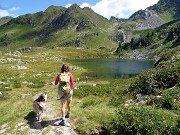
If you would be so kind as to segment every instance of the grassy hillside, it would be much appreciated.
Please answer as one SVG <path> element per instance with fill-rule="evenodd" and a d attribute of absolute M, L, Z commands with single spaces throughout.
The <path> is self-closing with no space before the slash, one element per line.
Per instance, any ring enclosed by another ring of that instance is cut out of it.
<path fill-rule="evenodd" d="M 152 9 L 153 9 L 165 20 L 163 21 L 168 21 L 166 20 L 170 21 L 175 19 L 179 19 L 180 18 L 179 13 L 180 13 L 180 9 L 179 4 L 180 6 L 180 1 L 178 0 L 160 0 L 156 5 L 151 8 Z"/>
<path fill-rule="evenodd" d="M 65 46 L 70 46 L 88 48 L 97 48 L 104 47 L 108 49 L 113 50 L 117 47 L 117 43 L 110 38 L 109 37 L 109 31 L 111 34 L 111 27 L 112 23 L 105 18 L 97 14 L 89 8 L 81 8 L 75 4 L 68 8 L 61 7 L 51 6 L 43 12 L 39 12 L 34 14 L 28 14 L 17 17 L 12 19 L 7 23 L 1 26 L 0 37 L 0 42 L 1 50 L 16 50 L 20 48 L 32 46 L 42 46 L 50 48 Z"/>

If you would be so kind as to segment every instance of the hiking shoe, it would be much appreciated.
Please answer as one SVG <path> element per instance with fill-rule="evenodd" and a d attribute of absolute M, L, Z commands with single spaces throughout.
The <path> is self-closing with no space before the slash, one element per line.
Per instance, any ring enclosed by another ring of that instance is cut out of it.
<path fill-rule="evenodd" d="M 62 120 L 59 124 L 59 125 L 64 126 L 65 126 L 65 120 Z"/>
<path fill-rule="evenodd" d="M 66 118 L 70 118 L 70 113 L 67 113 L 65 117 Z"/>

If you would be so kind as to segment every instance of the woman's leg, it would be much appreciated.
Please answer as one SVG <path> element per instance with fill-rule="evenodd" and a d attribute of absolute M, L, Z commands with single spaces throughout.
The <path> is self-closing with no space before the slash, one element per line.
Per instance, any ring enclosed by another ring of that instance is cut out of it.
<path fill-rule="evenodd" d="M 69 96 L 68 94 L 67 103 L 68 113 L 72 112 L 71 111 L 71 104 L 73 92 L 71 89 Z"/>
<path fill-rule="evenodd" d="M 69 100 L 68 99 L 67 104 L 68 111 L 70 114 L 71 110 L 71 101 Z"/>
<path fill-rule="evenodd" d="M 69 95 L 68 99 L 67 97 L 67 105 L 68 111 L 65 117 L 66 118 L 70 118 L 71 112 L 71 105 L 72 95 Z"/>
<path fill-rule="evenodd" d="M 64 126 L 65 126 L 65 102 L 61 102 L 61 111 L 62 119 L 59 124 L 59 125 Z"/>
<path fill-rule="evenodd" d="M 65 119 L 65 102 L 62 102 L 61 105 L 61 114 L 63 119 Z"/>

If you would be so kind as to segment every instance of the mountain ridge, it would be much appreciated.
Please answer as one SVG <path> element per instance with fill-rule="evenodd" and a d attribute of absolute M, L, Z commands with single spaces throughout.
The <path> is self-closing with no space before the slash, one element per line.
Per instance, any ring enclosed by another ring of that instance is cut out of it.
<path fill-rule="evenodd" d="M 17 17 L 12 19 L 4 25 L 0 26 L 4 30 L 0 32 L 0 38 L 1 40 L 0 45 L 3 47 L 11 46 L 11 48 L 23 47 L 32 46 L 45 46 L 51 48 L 61 46 L 70 46 L 88 48 L 94 47 L 97 48 L 101 47 L 105 47 L 112 49 L 117 47 L 117 43 L 109 38 L 108 38 L 108 32 L 110 32 L 106 30 L 110 28 L 112 23 L 107 19 L 100 15 L 96 13 L 90 8 L 80 8 L 76 3 L 67 8 L 55 6 L 51 6 L 47 8 L 44 12 L 38 12 L 34 14 L 28 14 Z M 8 33 L 16 33 L 15 36 Z M 16 39 L 25 39 L 23 40 L 18 40 Z"/>
<path fill-rule="evenodd" d="M 178 5 L 180 4 L 177 0 L 173 0 L 170 5 L 174 5 L 174 8 L 167 14 L 168 11 L 165 12 L 165 8 L 168 7 L 168 0 L 161 0 L 156 4 L 143 10 L 136 11 L 129 19 L 117 19 L 112 17 L 110 20 L 96 13 L 90 8 L 80 8 L 76 3 L 67 8 L 59 6 L 50 6 L 44 11 L 38 12 L 34 14 L 27 14 L 11 19 L 6 23 L 0 26 L 3 29 L 0 33 L 0 46 L 4 49 L 7 47 L 14 49 L 31 46 L 42 46 L 51 48 L 64 46 L 65 47 L 67 46 L 89 48 L 107 48 L 111 50 L 116 50 L 119 44 L 126 42 L 130 42 L 132 38 L 137 38 L 141 36 L 144 30 L 156 28 L 171 20 L 164 20 L 164 15 L 172 16 L 172 14 L 170 13 L 177 14 L 175 11 L 176 8 L 178 13 L 179 11 Z"/>
<path fill-rule="evenodd" d="M 110 20 L 113 20 L 121 22 L 127 22 L 131 21 L 133 23 L 138 23 L 134 25 L 136 30 L 141 30 L 155 28 L 163 24 L 173 20 L 180 19 L 180 1 L 178 0 L 159 0 L 158 3 L 148 7 L 144 10 L 139 10 L 134 13 L 127 19 L 120 19 L 112 16 Z"/>

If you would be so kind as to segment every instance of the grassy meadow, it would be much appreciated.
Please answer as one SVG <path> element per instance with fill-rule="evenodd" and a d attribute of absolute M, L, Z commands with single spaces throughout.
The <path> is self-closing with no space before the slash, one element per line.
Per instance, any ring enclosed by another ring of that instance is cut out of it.
<path fill-rule="evenodd" d="M 48 100 L 54 103 L 56 108 L 57 113 L 60 115 L 60 104 L 58 99 L 57 101 L 57 86 L 50 85 L 52 81 L 53 82 L 58 74 L 63 63 L 66 63 L 70 59 L 96 58 L 101 57 L 108 57 L 112 54 L 106 52 L 102 53 L 102 50 L 89 50 L 78 48 L 79 49 L 71 48 L 56 48 L 52 49 L 38 48 L 32 48 L 32 50 L 19 53 L 15 52 L 8 53 L 4 52 L 0 52 L 0 68 L 1 66 L 0 75 L 0 93 L 1 91 L 0 100 L 0 126 L 7 124 L 9 125 L 8 129 L 10 133 L 16 134 L 20 133 L 17 127 L 18 123 L 23 122 L 27 123 L 25 118 L 32 110 L 32 97 L 38 93 L 47 92 L 48 96 Z M 101 91 L 100 89 L 97 91 L 98 95 L 90 95 L 97 90 L 93 91 L 90 89 L 95 87 L 92 85 L 97 83 L 98 87 L 103 87 L 110 84 L 106 81 L 87 80 L 89 81 L 84 84 L 82 74 L 89 71 L 75 65 L 70 64 L 72 63 L 68 63 L 72 68 L 76 68 L 76 70 L 71 70 L 74 76 L 75 82 L 77 82 L 77 78 L 81 78 L 82 82 L 75 83 L 74 95 L 73 99 L 72 108 L 72 123 L 74 123 L 74 128 L 81 133 L 85 133 L 96 128 L 101 126 L 101 122 L 103 122 L 106 118 L 109 119 L 114 112 L 115 108 L 108 105 L 109 99 L 107 95 L 103 91 L 103 95 L 101 97 Z M 89 89 L 92 91 L 85 96 L 78 91 L 83 92 L 83 89 Z"/>
<path fill-rule="evenodd" d="M 8 52 L 10 53 L 0 52 L 0 93 L 1 91 L 0 100 L 0 127 L 1 131 L 4 129 L 3 133 L 20 134 L 28 134 L 28 129 L 22 131 L 18 129 L 18 125 L 23 122 L 24 126 L 29 126 L 26 118 L 32 111 L 32 101 L 33 96 L 39 93 L 46 92 L 48 95 L 48 101 L 53 103 L 56 113 L 60 116 L 60 104 L 58 99 L 57 101 L 57 87 L 51 84 L 55 79 L 63 63 L 68 63 L 74 70 L 70 70 L 74 76 L 75 84 L 72 105 L 72 112 L 71 123 L 73 128 L 80 134 L 94 134 L 101 131 L 107 134 L 164 134 L 177 134 L 180 132 L 179 125 L 180 121 L 179 104 L 174 102 L 172 97 L 173 97 L 180 92 L 178 86 L 171 89 L 163 90 L 165 88 L 157 88 L 153 94 L 149 95 L 144 94 L 139 88 L 144 86 L 144 80 L 148 80 L 152 81 L 148 75 L 151 75 L 154 71 L 156 74 L 156 69 L 152 69 L 153 71 L 144 72 L 138 77 L 129 79 L 117 80 L 89 80 L 85 83 L 84 74 L 88 71 L 77 65 L 73 65 L 67 61 L 76 59 L 108 57 L 112 57 L 111 54 L 101 49 L 92 50 L 94 49 L 68 48 L 56 48 L 52 49 L 38 48 L 34 48 L 21 52 Z M 147 102 L 149 106 L 143 106 L 143 104 L 137 105 L 137 100 L 135 97 L 137 93 L 142 93 L 143 97 Z M 156 102 L 156 94 L 161 91 L 166 97 L 160 102 Z M 178 75 L 178 63 L 177 63 L 173 72 L 173 76 Z M 77 81 L 79 77 L 81 81 Z M 159 124 L 157 120 L 161 120 Z M 164 72 L 160 70 L 159 73 Z M 146 121 L 150 122 L 148 125 Z M 167 103 L 170 106 L 166 106 Z M 168 77 L 171 79 L 172 76 Z"/>

